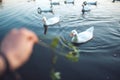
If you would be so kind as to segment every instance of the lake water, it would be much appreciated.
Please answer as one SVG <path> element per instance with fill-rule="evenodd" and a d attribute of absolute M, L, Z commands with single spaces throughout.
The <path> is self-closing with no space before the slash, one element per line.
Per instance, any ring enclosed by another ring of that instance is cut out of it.
<path fill-rule="evenodd" d="M 54 6 L 54 11 L 56 15 L 60 15 L 61 23 L 60 21 L 59 25 L 50 26 L 48 29 L 47 35 L 42 34 L 44 31 L 42 19 L 43 16 L 51 17 L 54 15 L 50 13 L 42 13 L 41 15 L 37 13 L 37 8 L 40 7 L 44 7 L 48 6 L 48 1 L 46 0 L 40 0 L 32 1 L 28 2 L 27 0 L 3 0 L 3 1 L 0 5 L 0 41 L 1 41 L 6 33 L 10 30 L 14 28 L 18 28 L 25 27 L 35 32 L 37 35 L 41 40 L 49 45 L 52 39 L 57 36 L 62 36 L 69 41 L 72 39 L 69 36 L 70 31 L 74 29 L 75 29 L 80 32 L 83 31 L 92 26 L 94 26 L 95 30 L 94 31 L 94 38 L 88 42 L 77 46 L 80 50 L 80 58 L 78 62 L 74 63 L 68 60 L 56 53 L 58 56 L 57 62 L 55 66 L 55 70 L 61 72 L 61 80 L 120 80 L 120 2 L 118 1 L 114 2 L 113 4 L 111 0 L 98 0 L 98 5 L 96 6 L 92 6 L 92 10 L 90 13 L 86 13 L 84 17 L 81 15 L 81 5 L 84 0 L 75 0 L 75 5 L 69 4 L 65 5 L 62 0 L 60 1 L 61 5 L 59 6 Z M 18 70 L 23 80 L 51 80 L 50 78 L 51 60 L 52 54 L 51 56 L 52 51 L 48 48 L 39 45 L 35 45 L 35 47 L 33 51 L 33 53 L 29 61 Z M 66 47 L 63 51 L 69 51 Z M 59 47 L 60 49 L 63 47 Z M 61 49 L 60 52 L 62 52 Z"/>

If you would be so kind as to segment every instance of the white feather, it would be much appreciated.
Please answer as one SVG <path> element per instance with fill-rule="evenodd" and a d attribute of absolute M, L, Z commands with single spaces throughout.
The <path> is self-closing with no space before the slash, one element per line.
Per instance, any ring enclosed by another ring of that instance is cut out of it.
<path fill-rule="evenodd" d="M 84 11 L 90 11 L 91 9 L 89 5 L 85 5 L 83 8 Z"/>

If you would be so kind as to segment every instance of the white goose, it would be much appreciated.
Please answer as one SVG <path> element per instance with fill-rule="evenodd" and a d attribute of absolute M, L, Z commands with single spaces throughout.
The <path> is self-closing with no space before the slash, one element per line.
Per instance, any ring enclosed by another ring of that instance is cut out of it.
<path fill-rule="evenodd" d="M 86 5 L 84 4 L 91 5 L 97 5 L 97 1 L 90 1 L 92 2 L 88 1 L 90 2 L 84 1 L 83 4 Z"/>
<path fill-rule="evenodd" d="M 53 5 L 60 5 L 60 4 L 59 0 L 51 0 L 50 4 Z"/>
<path fill-rule="evenodd" d="M 65 0 L 64 3 L 67 4 L 73 4 L 74 6 L 74 0 Z"/>
<path fill-rule="evenodd" d="M 93 37 L 93 35 L 94 27 L 91 27 L 86 30 L 80 33 L 79 34 L 76 30 L 72 30 L 70 34 L 70 35 L 72 38 L 71 42 L 72 41 L 74 43 L 84 43 L 92 39 Z"/>
<path fill-rule="evenodd" d="M 55 16 L 51 18 L 47 19 L 44 15 L 43 20 L 44 24 L 48 26 L 51 25 L 53 25 L 59 22 L 60 21 L 60 17 L 59 16 Z"/>
<path fill-rule="evenodd" d="M 52 7 L 41 9 L 39 6 L 37 10 L 40 15 L 43 11 L 45 13 L 52 12 L 50 13 L 54 14 L 53 8 Z"/>
<path fill-rule="evenodd" d="M 60 19 L 60 17 L 59 16 L 55 16 L 51 18 L 47 19 L 44 15 L 43 19 L 44 27 L 44 34 L 46 34 L 48 26 L 53 25 L 59 23 Z"/>

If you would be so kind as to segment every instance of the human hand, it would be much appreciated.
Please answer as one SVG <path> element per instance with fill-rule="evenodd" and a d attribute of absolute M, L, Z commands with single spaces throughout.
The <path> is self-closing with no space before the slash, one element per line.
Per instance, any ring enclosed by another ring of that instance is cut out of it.
<path fill-rule="evenodd" d="M 1 51 L 7 58 L 10 65 L 10 69 L 13 70 L 17 69 L 18 68 L 24 64 L 29 58 L 32 52 L 32 51 L 34 44 L 38 42 L 38 39 L 34 32 L 28 30 L 24 28 L 20 28 L 22 29 L 14 29 L 12 30 L 6 35 L 1 44 Z"/>

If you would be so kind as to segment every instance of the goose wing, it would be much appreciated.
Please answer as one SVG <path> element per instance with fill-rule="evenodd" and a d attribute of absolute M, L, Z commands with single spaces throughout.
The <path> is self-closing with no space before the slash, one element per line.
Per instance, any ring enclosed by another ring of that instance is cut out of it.
<path fill-rule="evenodd" d="M 53 25 L 59 22 L 60 18 L 59 20 L 59 17 L 54 17 L 52 18 L 51 18 L 46 21 L 47 25 Z"/>
<path fill-rule="evenodd" d="M 87 30 L 82 32 L 78 34 L 78 41 L 81 42 L 85 42 L 93 38 L 93 35 L 94 27 L 92 27 L 88 29 Z"/>

